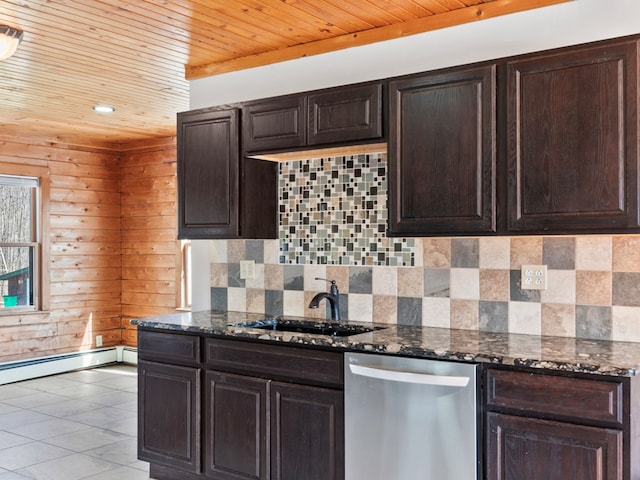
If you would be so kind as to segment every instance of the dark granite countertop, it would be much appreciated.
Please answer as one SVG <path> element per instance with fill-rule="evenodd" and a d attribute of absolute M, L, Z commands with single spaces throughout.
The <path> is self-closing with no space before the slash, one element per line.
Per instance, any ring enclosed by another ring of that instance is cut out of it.
<path fill-rule="evenodd" d="M 560 337 L 482 332 L 478 331 L 355 322 L 342 322 L 348 325 L 361 325 L 385 327 L 372 332 L 343 337 L 261 330 L 235 326 L 239 323 L 264 319 L 266 315 L 237 312 L 203 311 L 137 319 L 130 322 L 141 327 L 169 330 L 301 345 L 319 346 L 346 350 L 376 353 L 384 353 L 423 358 L 524 366 L 551 370 L 619 376 L 634 376 L 640 368 L 640 343 L 589 340 Z M 288 320 L 313 320 L 287 316 Z"/>

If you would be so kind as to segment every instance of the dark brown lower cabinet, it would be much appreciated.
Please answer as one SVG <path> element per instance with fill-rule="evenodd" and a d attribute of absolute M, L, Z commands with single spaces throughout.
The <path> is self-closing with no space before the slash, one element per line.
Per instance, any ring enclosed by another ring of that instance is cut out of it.
<path fill-rule="evenodd" d="M 343 396 L 342 391 L 309 386 L 272 382 L 271 387 L 271 479 L 276 480 L 338 480 L 344 478 L 344 467 Z"/>
<path fill-rule="evenodd" d="M 276 382 L 260 378 L 207 370 L 205 374 L 205 476 L 220 480 L 270 479 L 285 480 L 338 480 L 344 477 L 343 464 L 343 399 L 341 391 L 317 387 Z"/>
<path fill-rule="evenodd" d="M 267 438 L 268 380 L 221 372 L 207 371 L 205 377 L 205 471 L 206 477 L 224 480 L 247 479 L 261 479 L 268 478 Z"/>
<path fill-rule="evenodd" d="M 638 396 L 640 385 L 635 377 L 620 377 L 553 372 L 537 369 L 513 369 L 490 367 L 484 371 L 485 421 L 485 448 L 486 480 L 640 480 L 638 432 Z"/>
<path fill-rule="evenodd" d="M 623 478 L 622 453 L 623 432 L 611 429 L 569 424 L 560 422 L 514 416 L 495 413 L 489 413 L 487 419 L 488 439 L 487 452 L 488 460 L 487 479 L 492 480 L 617 480 Z"/>
<path fill-rule="evenodd" d="M 197 368 L 171 365 L 140 360 L 138 366 L 139 417 L 138 422 L 138 457 L 142 460 L 179 469 L 183 471 L 196 473 L 201 471 L 200 424 L 200 405 L 201 391 L 200 378 L 201 370 Z"/>

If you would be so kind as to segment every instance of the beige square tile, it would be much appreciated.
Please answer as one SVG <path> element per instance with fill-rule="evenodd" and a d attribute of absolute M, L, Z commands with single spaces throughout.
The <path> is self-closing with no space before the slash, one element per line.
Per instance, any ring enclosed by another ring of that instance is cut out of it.
<path fill-rule="evenodd" d="M 451 242 L 449 238 L 425 238 L 423 241 L 423 263 L 424 267 L 435 268 L 448 268 L 451 264 Z"/>
<path fill-rule="evenodd" d="M 279 240 L 264 240 L 264 264 L 279 264 L 280 250 L 280 244 Z"/>
<path fill-rule="evenodd" d="M 378 323 L 397 324 L 397 297 L 394 295 L 373 295 L 373 304 L 372 321 Z"/>
<path fill-rule="evenodd" d="M 612 340 L 617 341 L 636 342 L 640 342 L 640 307 L 632 307 L 614 306 L 612 309 Z"/>
<path fill-rule="evenodd" d="M 246 279 L 245 284 L 247 288 L 258 289 L 264 289 L 265 279 L 265 264 L 255 263 L 255 277 L 251 279 Z"/>
<path fill-rule="evenodd" d="M 368 322 L 372 322 L 373 314 L 373 295 L 365 294 L 349 294 L 348 301 L 349 320 Z"/>
<path fill-rule="evenodd" d="M 305 292 L 303 291 L 283 290 L 283 314 L 293 316 L 304 316 L 308 314 L 311 309 L 306 308 L 308 304 L 305 301 Z"/>
<path fill-rule="evenodd" d="M 379 267 L 372 267 L 372 293 L 375 295 L 392 296 L 396 296 L 398 289 L 397 285 L 398 283 L 398 268 L 394 267 L 379 266 Z"/>
<path fill-rule="evenodd" d="M 265 313 L 265 291 L 262 289 L 247 288 L 246 293 L 246 311 L 252 313 Z"/>
<path fill-rule="evenodd" d="M 568 337 L 575 337 L 575 305 L 559 304 L 542 304 L 541 309 L 541 335 Z"/>
<path fill-rule="evenodd" d="M 316 280 L 316 278 L 328 279 L 327 274 L 327 270 L 325 265 L 304 265 L 304 290 L 307 291 L 319 292 L 320 291 L 329 290 L 330 284 L 323 280 Z"/>
<path fill-rule="evenodd" d="M 480 298 L 479 275 L 479 269 L 471 268 L 452 268 L 450 271 L 450 295 L 451 299 L 460 299 L 477 300 Z"/>
<path fill-rule="evenodd" d="M 228 263 L 227 240 L 212 240 L 208 242 L 209 260 L 214 263 Z"/>
<path fill-rule="evenodd" d="M 542 303 L 576 304 L 576 270 L 547 270 L 547 289 L 541 291 L 540 296 Z"/>
<path fill-rule="evenodd" d="M 340 293 L 349 293 L 349 267 L 345 266 L 327 265 L 326 268 L 326 274 L 328 279 L 332 280 L 336 280 Z"/>
<path fill-rule="evenodd" d="M 451 302 L 449 298 L 443 298 L 430 297 L 426 298 L 423 298 L 422 303 L 423 310 L 422 315 L 422 326 L 429 327 L 450 328 L 451 324 Z"/>
<path fill-rule="evenodd" d="M 398 296 L 418 298 L 422 297 L 424 293 L 424 270 L 421 268 L 417 268 L 398 268 L 397 272 L 398 280 L 397 290 Z"/>
<path fill-rule="evenodd" d="M 283 290 L 284 286 L 284 270 L 282 265 L 266 264 L 264 266 L 264 283 L 265 289 L 270 290 Z"/>
<path fill-rule="evenodd" d="M 227 250 L 228 258 L 228 263 L 236 263 L 241 261 L 245 259 L 246 255 L 246 240 L 233 239 L 235 240 L 228 240 Z"/>
<path fill-rule="evenodd" d="M 228 285 L 228 263 L 210 263 L 210 286 L 215 287 L 226 288 Z"/>
<path fill-rule="evenodd" d="M 247 307 L 246 296 L 246 288 L 240 288 L 232 287 L 227 289 L 227 298 L 228 308 L 230 311 L 245 312 Z"/>
<path fill-rule="evenodd" d="M 611 271 L 612 267 L 613 247 L 613 240 L 611 236 L 576 236 L 576 270 L 584 270 Z"/>
<path fill-rule="evenodd" d="M 511 237 L 510 246 L 510 263 L 511 269 L 520 269 L 521 265 L 526 264 L 533 264 L 535 265 L 542 264 L 543 242 L 543 237 Z"/>
<path fill-rule="evenodd" d="M 470 330 L 479 330 L 479 302 L 476 300 L 468 300 L 450 299 L 450 328 Z"/>
<path fill-rule="evenodd" d="M 479 239 L 479 267 L 482 269 L 501 269 L 508 270 L 510 267 L 510 237 L 484 237 Z"/>
<path fill-rule="evenodd" d="M 480 293 L 480 300 L 493 301 L 509 301 L 510 295 L 510 273 L 508 269 L 504 270 L 482 269 L 479 271 Z"/>
<path fill-rule="evenodd" d="M 613 272 L 640 272 L 640 236 L 613 236 Z"/>
<path fill-rule="evenodd" d="M 592 271 L 580 270 L 576 272 L 576 304 L 581 305 L 612 306 L 612 273 L 609 271 Z"/>
<path fill-rule="evenodd" d="M 539 335 L 541 334 L 541 304 L 533 302 L 509 302 L 509 314 L 508 329 L 509 333 Z"/>

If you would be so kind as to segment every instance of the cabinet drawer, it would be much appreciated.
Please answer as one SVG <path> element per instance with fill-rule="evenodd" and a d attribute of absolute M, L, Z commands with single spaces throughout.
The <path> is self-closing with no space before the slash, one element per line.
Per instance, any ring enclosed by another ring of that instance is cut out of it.
<path fill-rule="evenodd" d="M 154 360 L 166 363 L 173 363 L 181 365 L 198 365 L 201 361 L 200 336 L 185 335 L 170 333 L 152 332 L 138 330 L 138 350 L 139 358 L 144 359 Z"/>
<path fill-rule="evenodd" d="M 255 376 L 264 376 L 276 380 L 282 380 L 314 385 L 321 385 L 343 388 L 343 356 L 339 353 L 312 350 L 300 348 L 233 341 L 211 338 L 207 338 L 205 346 L 206 363 L 208 367 L 218 370 Z"/>
<path fill-rule="evenodd" d="M 614 381 L 602 381 L 531 373 L 489 369 L 486 373 L 485 393 L 488 409 L 505 409 L 533 414 L 547 418 L 555 418 L 583 422 L 599 422 L 619 427 L 623 424 L 623 383 Z"/>

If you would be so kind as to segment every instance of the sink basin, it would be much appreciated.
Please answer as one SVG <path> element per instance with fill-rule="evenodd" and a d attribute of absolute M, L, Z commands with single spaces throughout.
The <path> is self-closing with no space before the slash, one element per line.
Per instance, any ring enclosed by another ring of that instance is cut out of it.
<path fill-rule="evenodd" d="M 259 329 L 273 331 L 289 332 L 321 335 L 337 337 L 345 337 L 374 331 L 383 329 L 386 327 L 378 327 L 347 324 L 334 322 L 312 321 L 285 319 L 279 317 L 275 318 L 267 318 L 262 320 L 239 323 L 232 325 L 235 327 Z"/>

